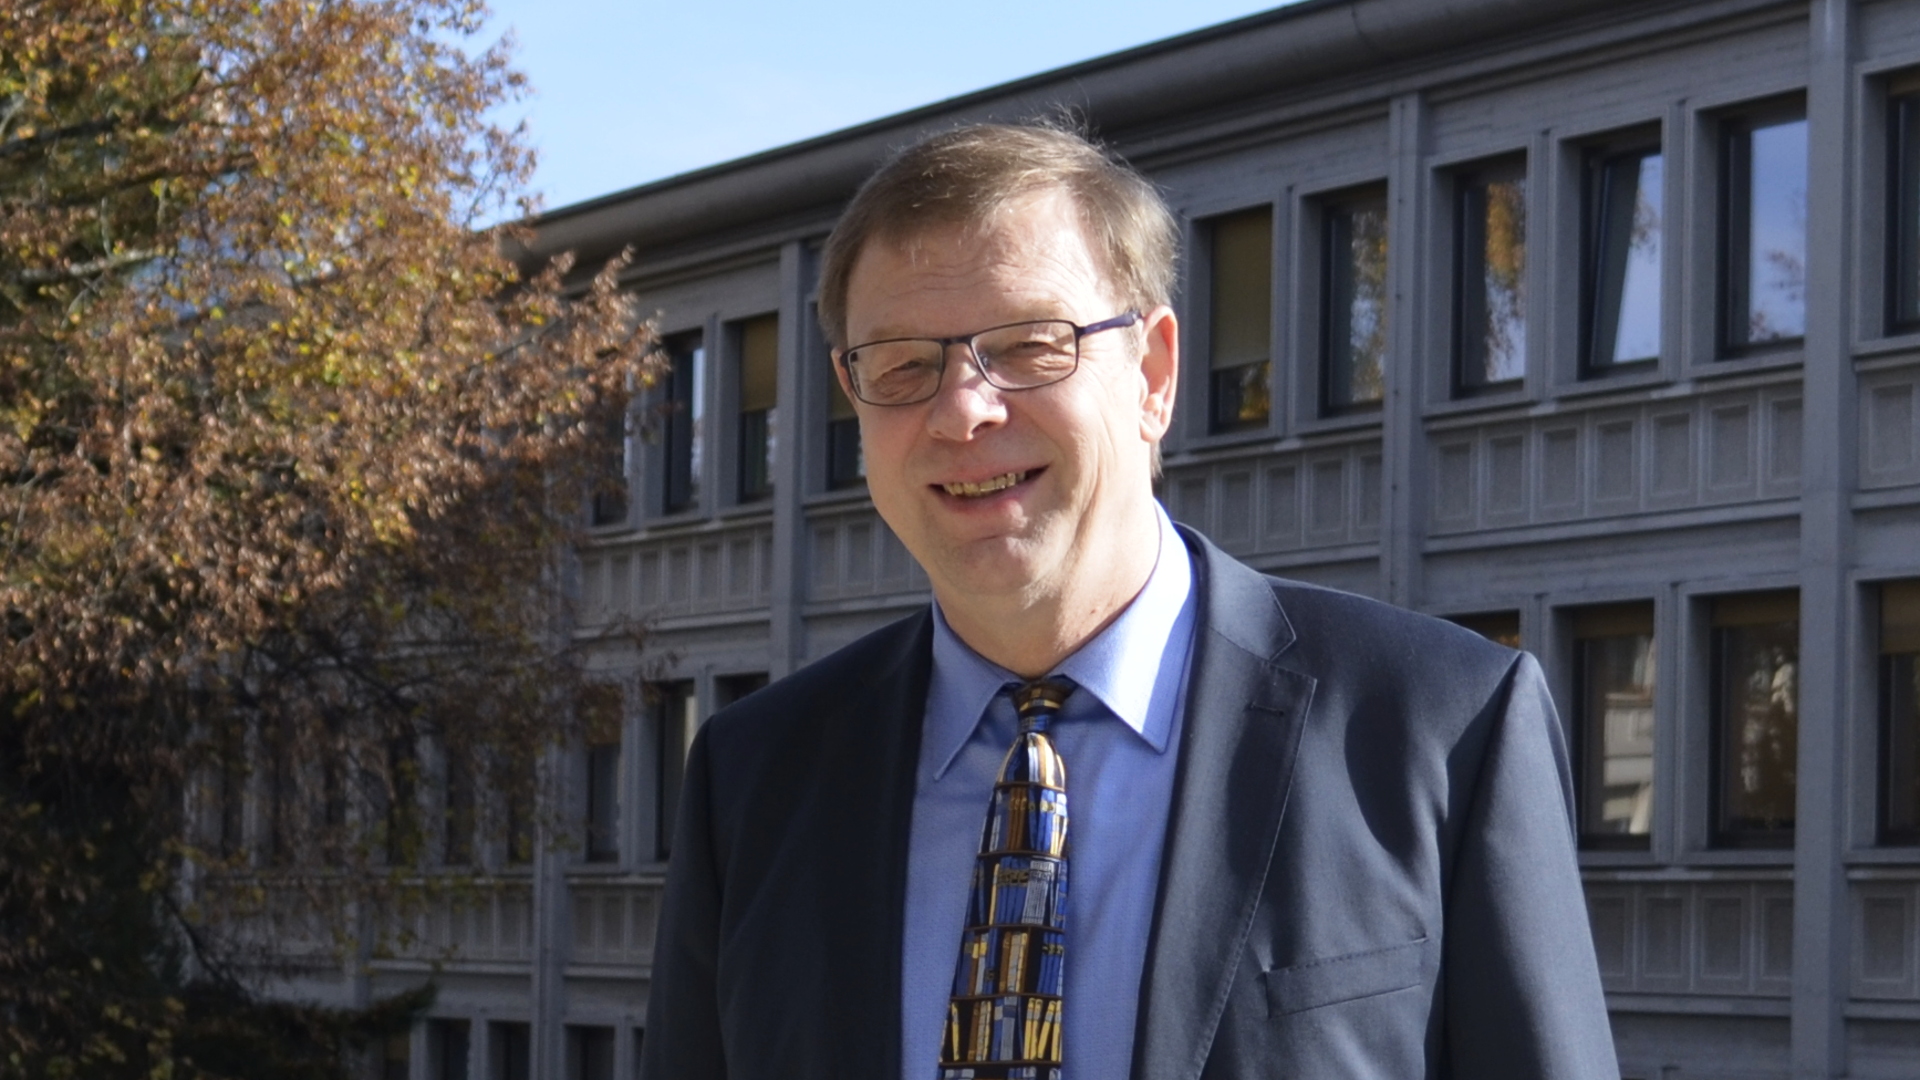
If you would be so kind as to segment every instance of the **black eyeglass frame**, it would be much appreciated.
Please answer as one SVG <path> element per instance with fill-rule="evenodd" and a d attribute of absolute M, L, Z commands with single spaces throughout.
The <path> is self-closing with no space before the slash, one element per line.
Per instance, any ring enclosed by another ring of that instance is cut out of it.
<path fill-rule="evenodd" d="M 902 337 L 870 341 L 839 351 L 836 358 L 846 372 L 855 397 L 863 403 L 879 407 L 895 407 L 922 403 L 937 396 L 944 379 L 948 349 L 955 344 L 965 345 L 974 365 L 987 383 L 1004 392 L 1036 389 L 1064 381 L 1077 372 L 1080 361 L 1080 342 L 1088 335 L 1139 324 L 1144 316 L 1137 310 L 1129 310 L 1118 315 L 1084 326 L 1062 318 L 1022 320 L 990 327 L 968 334 L 945 337 Z M 1074 333 L 1074 359 L 1072 367 L 1058 377 L 1045 382 L 1021 386 L 1007 386 L 998 381 L 988 364 L 981 360 L 974 343 L 982 336 L 1015 327 L 1046 323 L 1060 323 L 1071 327 Z M 902 401 L 876 402 L 864 396 L 851 357 L 861 350 L 876 346 L 909 341 L 934 343 L 939 346 L 939 363 L 929 390 L 924 396 Z"/>

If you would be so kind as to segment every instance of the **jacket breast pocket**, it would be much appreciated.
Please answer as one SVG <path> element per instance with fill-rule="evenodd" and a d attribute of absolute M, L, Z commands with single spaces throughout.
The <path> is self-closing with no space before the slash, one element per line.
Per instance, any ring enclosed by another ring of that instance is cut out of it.
<path fill-rule="evenodd" d="M 1269 1017 L 1279 1017 L 1349 1001 L 1382 995 L 1423 984 L 1427 976 L 1428 938 L 1424 937 L 1408 943 L 1305 962 L 1265 972 L 1264 977 Z"/>

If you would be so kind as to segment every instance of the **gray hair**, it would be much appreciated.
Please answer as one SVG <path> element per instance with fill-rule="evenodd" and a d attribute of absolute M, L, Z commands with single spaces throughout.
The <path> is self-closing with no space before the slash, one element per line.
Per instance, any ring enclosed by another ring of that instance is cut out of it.
<path fill-rule="evenodd" d="M 823 329 L 836 347 L 847 347 L 847 294 L 853 266 L 869 240 L 904 241 L 934 226 L 977 227 L 1014 202 L 1049 191 L 1065 191 L 1077 207 L 1088 244 L 1102 262 L 1117 299 L 1143 312 L 1170 301 L 1175 279 L 1179 233 L 1171 212 L 1149 180 L 1081 135 L 1050 124 L 973 124 L 935 134 L 895 154 L 861 186 L 825 244 L 818 309 Z"/>

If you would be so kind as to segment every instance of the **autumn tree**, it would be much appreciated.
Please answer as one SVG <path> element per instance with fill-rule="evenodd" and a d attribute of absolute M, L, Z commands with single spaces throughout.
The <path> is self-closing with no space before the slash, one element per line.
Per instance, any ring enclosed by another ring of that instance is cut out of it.
<path fill-rule="evenodd" d="M 0 48 L 0 1075 L 328 1075 L 367 1019 L 257 1001 L 235 927 L 271 881 L 304 881 L 324 899 L 390 901 L 409 870 L 454 856 L 447 819 L 418 794 L 456 772 L 469 796 L 458 830 L 505 822 L 541 747 L 568 734 L 579 661 L 567 628 L 561 560 L 610 420 L 646 376 L 651 337 L 613 285 L 617 266 L 570 290 L 564 264 L 522 279 L 491 222 L 518 217 L 531 159 L 518 134 L 489 127 L 485 112 L 520 89 L 501 48 L 472 49 L 484 11 L 475 0 L 3 0 Z"/>

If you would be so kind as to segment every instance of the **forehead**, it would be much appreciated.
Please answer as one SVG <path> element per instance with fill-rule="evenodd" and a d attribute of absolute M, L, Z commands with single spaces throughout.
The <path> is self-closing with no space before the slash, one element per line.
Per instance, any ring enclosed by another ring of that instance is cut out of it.
<path fill-rule="evenodd" d="M 847 315 L 849 336 L 855 342 L 893 334 L 944 334 L 971 331 L 995 321 L 1050 317 L 1098 318 L 1115 294 L 1105 260 L 1090 242 L 1081 215 L 1069 194 L 1051 190 L 1007 204 L 976 223 L 944 222 L 873 238 L 857 257 L 848 280 Z"/>

